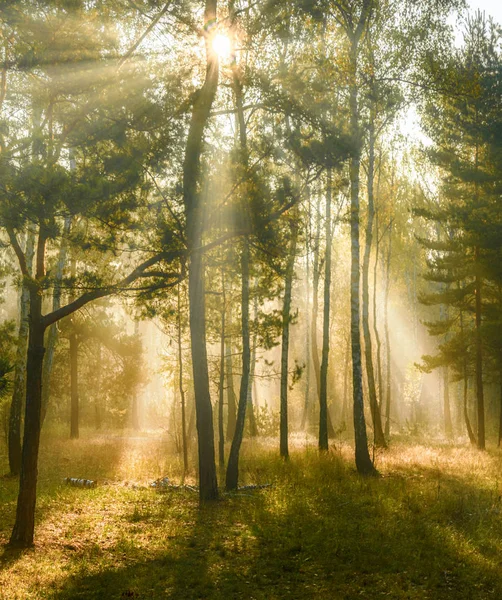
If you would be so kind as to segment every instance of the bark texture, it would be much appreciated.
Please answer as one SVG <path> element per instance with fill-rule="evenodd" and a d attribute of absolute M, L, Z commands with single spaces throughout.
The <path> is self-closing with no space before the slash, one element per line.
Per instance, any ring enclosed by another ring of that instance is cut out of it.
<path fill-rule="evenodd" d="M 218 84 L 219 67 L 217 57 L 210 47 L 210 40 L 206 38 L 206 77 L 203 85 L 195 97 L 190 122 L 183 167 L 183 195 L 186 219 L 187 243 L 190 260 L 188 269 L 189 291 L 189 305 L 192 359 L 198 441 L 199 483 L 199 497 L 201 502 L 215 500 L 218 496 L 215 457 L 212 407 L 210 394 L 206 342 L 204 265 L 202 254 L 199 250 L 203 240 L 203 207 L 199 189 L 201 182 L 201 157 L 203 149 L 203 136 L 209 117 Z M 205 0 L 205 24 L 216 20 L 217 0 Z"/>

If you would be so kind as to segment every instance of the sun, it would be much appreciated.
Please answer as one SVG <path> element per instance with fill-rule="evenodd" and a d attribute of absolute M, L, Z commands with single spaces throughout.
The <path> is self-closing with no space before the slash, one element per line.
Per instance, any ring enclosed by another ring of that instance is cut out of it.
<path fill-rule="evenodd" d="M 212 40 L 212 46 L 213 50 L 220 58 L 225 60 L 230 58 L 232 51 L 232 47 L 231 40 L 225 35 L 221 33 L 217 33 Z"/>

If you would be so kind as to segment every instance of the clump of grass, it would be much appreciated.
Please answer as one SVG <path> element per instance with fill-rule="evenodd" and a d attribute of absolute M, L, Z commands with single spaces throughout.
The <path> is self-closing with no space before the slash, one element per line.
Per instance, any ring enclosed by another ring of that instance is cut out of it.
<path fill-rule="evenodd" d="M 354 472 L 351 447 L 343 445 L 321 457 L 314 448 L 294 447 L 290 461 L 282 461 L 272 443 L 253 442 L 244 446 L 241 473 L 242 484 L 273 483 L 270 488 L 223 496 L 220 502 L 200 509 L 196 494 L 181 490 L 159 494 L 145 484 L 167 474 L 175 483 L 181 479 L 181 461 L 169 454 L 161 437 L 127 439 L 120 435 L 107 439 L 86 436 L 76 443 L 47 437 L 43 440 L 35 549 L 22 553 L 0 550 L 0 587 L 2 600 L 41 598 L 63 599 L 80 598 L 228 598 L 251 597 L 258 599 L 311 598 L 480 599 L 502 597 L 502 557 L 501 453 L 482 453 L 470 448 L 397 444 L 377 457 L 381 478 L 362 479 Z M 7 542 L 13 520 L 17 487 L 16 480 L 0 480 L 0 542 Z M 102 481 L 96 489 L 80 489 L 63 486 L 62 479 L 68 474 Z"/>

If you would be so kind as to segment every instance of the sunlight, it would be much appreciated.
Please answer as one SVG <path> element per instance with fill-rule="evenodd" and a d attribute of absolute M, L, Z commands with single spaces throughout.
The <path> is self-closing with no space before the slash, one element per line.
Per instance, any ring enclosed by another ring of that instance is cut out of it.
<path fill-rule="evenodd" d="M 228 60 L 232 53 L 232 46 L 230 38 L 224 34 L 218 32 L 214 37 L 212 41 L 212 47 L 214 51 L 220 59 Z"/>

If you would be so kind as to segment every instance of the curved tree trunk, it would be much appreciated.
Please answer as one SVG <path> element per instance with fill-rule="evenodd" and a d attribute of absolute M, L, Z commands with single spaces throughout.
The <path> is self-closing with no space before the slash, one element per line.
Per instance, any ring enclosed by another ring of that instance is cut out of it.
<path fill-rule="evenodd" d="M 193 373 L 198 441 L 199 483 L 199 496 L 201 502 L 213 500 L 218 497 L 215 457 L 213 421 L 209 382 L 206 342 L 204 265 L 202 253 L 198 249 L 202 246 L 203 236 L 203 208 L 199 188 L 201 181 L 201 157 L 203 146 L 203 136 L 218 85 L 219 66 L 217 57 L 210 47 L 210 40 L 206 38 L 206 77 L 203 85 L 194 100 L 186 146 L 183 168 L 183 193 L 186 221 L 188 251 L 190 258 L 188 270 L 189 290 L 189 307 Z M 217 0 L 206 0 L 204 19 L 206 24 L 216 21 Z"/>

